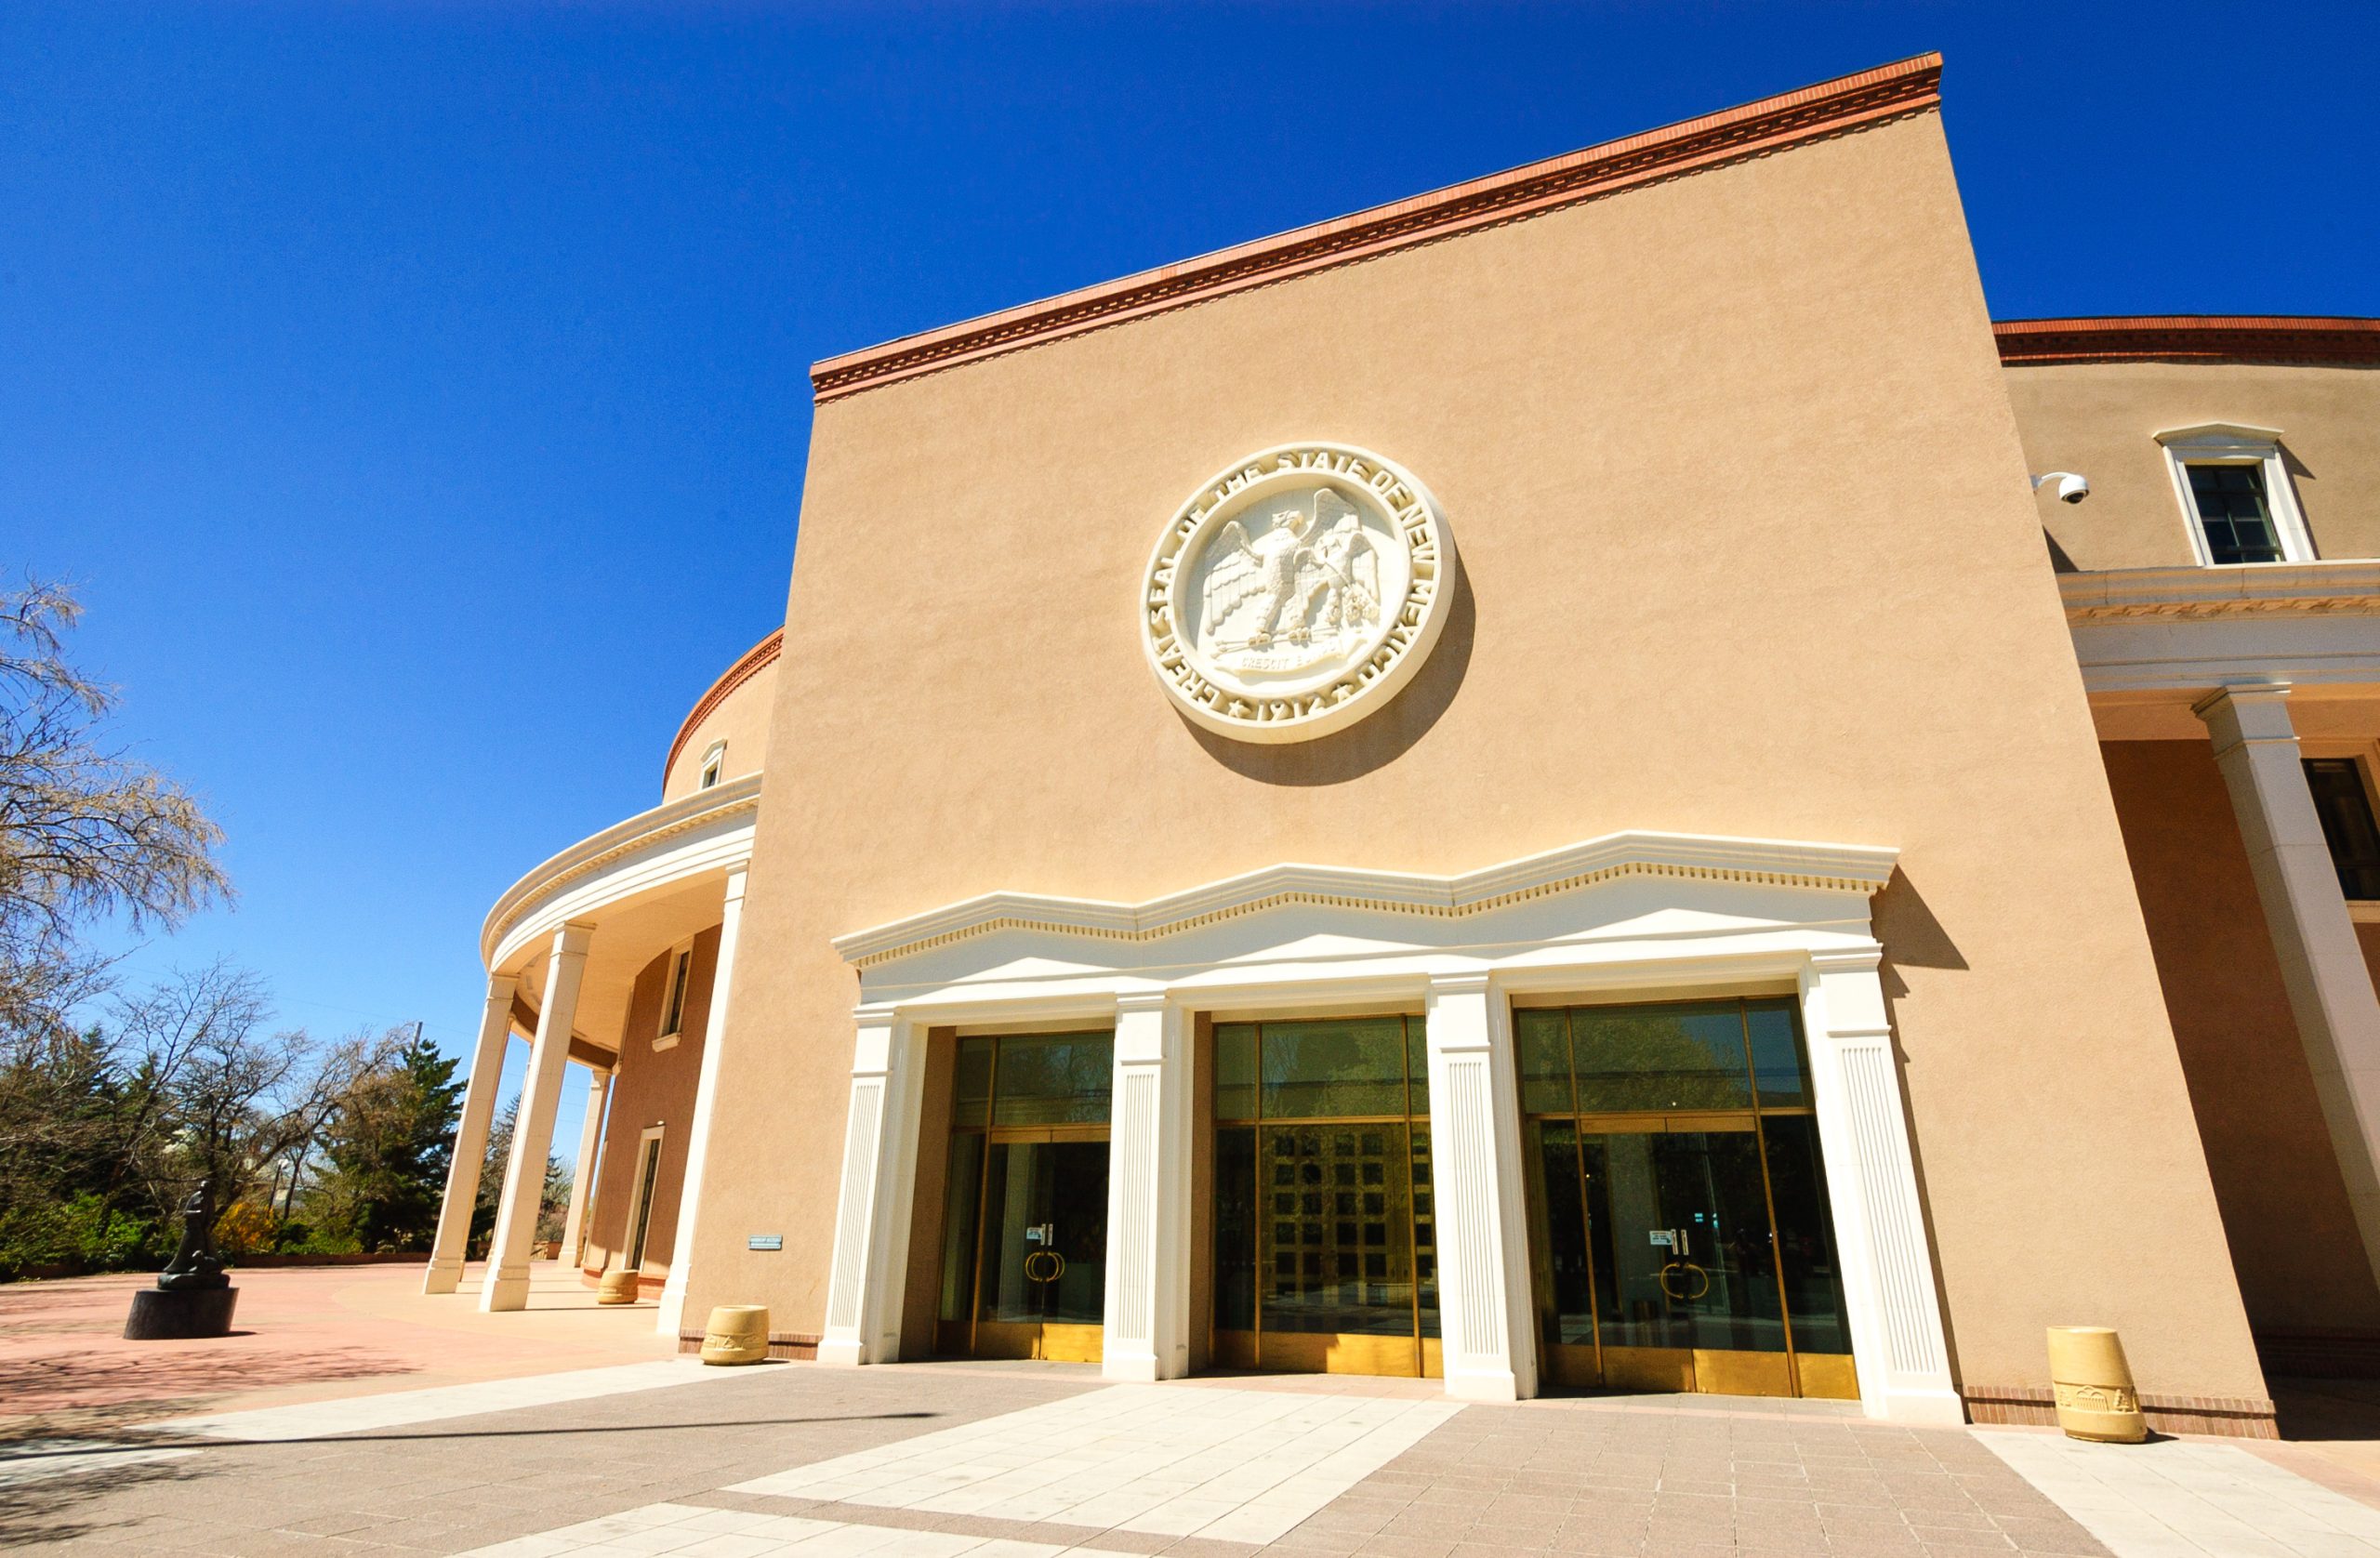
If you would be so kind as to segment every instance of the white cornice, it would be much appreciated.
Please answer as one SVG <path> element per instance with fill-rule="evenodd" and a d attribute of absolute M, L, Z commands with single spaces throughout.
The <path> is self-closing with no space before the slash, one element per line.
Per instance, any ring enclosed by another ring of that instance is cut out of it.
<path fill-rule="evenodd" d="M 763 774 L 755 772 L 629 817 L 565 849 L 523 875 L 496 901 L 483 924 L 481 947 L 483 960 L 490 960 L 505 933 L 532 904 L 550 897 L 559 889 L 689 831 L 728 821 L 741 813 L 757 812 Z"/>
<path fill-rule="evenodd" d="M 2066 574 L 2057 578 L 2069 622 L 2135 618 L 2380 614 L 2380 561 L 2353 560 L 2215 567 L 2192 565 Z"/>
<path fill-rule="evenodd" d="M 2280 429 L 2230 422 L 2210 422 L 2158 430 L 2152 435 L 2159 443 L 2278 444 L 2282 435 Z"/>
<path fill-rule="evenodd" d="M 1612 835 L 1456 877 L 1284 863 L 1134 904 L 1017 892 L 991 893 L 836 938 L 831 944 L 850 964 L 862 968 L 973 936 L 1012 929 L 1125 941 L 1147 941 L 1275 906 L 1302 904 L 1447 918 L 1469 916 L 1622 875 L 1660 875 L 1785 885 L 1870 896 L 1888 880 L 1897 858 L 1897 849 L 1633 831 Z"/>

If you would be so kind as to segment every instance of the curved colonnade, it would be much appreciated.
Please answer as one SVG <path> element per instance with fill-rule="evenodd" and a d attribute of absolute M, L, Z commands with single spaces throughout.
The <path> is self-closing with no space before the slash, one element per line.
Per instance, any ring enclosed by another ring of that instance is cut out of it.
<path fill-rule="evenodd" d="M 517 1035 L 530 1044 L 512 1139 L 503 1164 L 484 1167 L 503 1177 L 478 1306 L 488 1313 L 525 1308 L 545 1165 L 569 1064 L 588 1070 L 588 1104 L 565 1227 L 556 1253 L 591 1275 L 631 1268 L 646 1291 L 660 1278 L 658 1331 L 676 1335 L 694 1240 L 707 1120 L 760 799 L 769 676 L 779 640 L 774 633 L 733 666 L 689 715 L 668 754 L 663 802 L 575 843 L 524 874 L 495 902 L 480 935 L 487 994 L 424 1292 L 454 1293 L 471 1247 L 472 1225 L 508 1050 Z M 606 1116 L 641 1131 L 634 1155 L 605 1150 Z"/>

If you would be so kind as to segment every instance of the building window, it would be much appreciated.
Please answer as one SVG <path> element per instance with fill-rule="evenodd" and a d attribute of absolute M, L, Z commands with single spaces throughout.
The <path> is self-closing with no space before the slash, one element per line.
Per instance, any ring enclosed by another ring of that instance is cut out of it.
<path fill-rule="evenodd" d="M 2315 552 L 2283 461 L 2278 430 L 2228 424 L 2209 424 L 2159 432 L 2188 525 L 2194 555 L 2202 566 L 2233 566 L 2315 561 Z"/>
<path fill-rule="evenodd" d="M 2211 562 L 2217 564 L 2271 562 L 2284 560 L 2268 508 L 2260 467 L 2250 465 L 2192 464 L 2187 468 L 2195 508 Z"/>
<path fill-rule="evenodd" d="M 701 766 L 698 788 L 704 790 L 719 785 L 723 772 L 725 743 L 720 742 L 713 745 L 706 753 Z"/>
<path fill-rule="evenodd" d="M 641 1131 L 632 1188 L 624 1254 L 626 1269 L 640 1270 L 644 1265 L 664 1128 L 656 1126 Z"/>
<path fill-rule="evenodd" d="M 2346 899 L 2357 902 L 2380 902 L 2380 830 L 2360 765 L 2354 759 L 2307 759 L 2303 767 Z"/>
<path fill-rule="evenodd" d="M 666 989 L 662 1021 L 654 1044 L 656 1050 L 673 1047 L 682 1035 L 692 959 L 691 946 L 674 951 Z"/>

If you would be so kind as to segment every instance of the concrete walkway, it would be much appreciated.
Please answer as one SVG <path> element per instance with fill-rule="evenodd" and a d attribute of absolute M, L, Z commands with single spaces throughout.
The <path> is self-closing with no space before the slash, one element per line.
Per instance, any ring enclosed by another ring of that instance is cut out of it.
<path fill-rule="evenodd" d="M 2162 1440 L 2135 1446 L 2090 1444 L 2044 1433 L 1979 1432 L 1977 1437 L 2120 1558 L 2359 1558 L 2380 1554 L 2380 1510 L 2326 1487 L 2236 1446 L 2204 1440 Z"/>
<path fill-rule="evenodd" d="M 651 1331 L 651 1310 L 599 1311 L 567 1274 L 542 1272 L 529 1313 L 483 1317 L 470 1294 L 424 1299 L 411 1267 L 261 1272 L 243 1277 L 241 1338 L 139 1347 L 112 1339 L 134 1283 L 124 1279 L 0 1289 L 0 1549 L 129 1553 L 512 1554 L 523 1558 L 676 1552 L 720 1558 L 1167 1552 L 1180 1558 L 1235 1558 L 1264 1552 L 1394 1558 L 1522 1558 L 1535 1554 L 1971 1558 L 1979 1553 L 2195 1558 L 2380 1558 L 2380 1464 L 2359 1389 L 2326 1387 L 2304 1445 L 2168 1439 L 2139 1447 L 2081 1446 L 2045 1430 L 1899 1428 L 1869 1422 L 1845 1404 L 1608 1396 L 1461 1408 L 1427 1381 L 1239 1377 L 1113 1387 L 1081 1365 L 932 1364 L 854 1370 L 782 1364 L 714 1370 L 674 1356 Z"/>

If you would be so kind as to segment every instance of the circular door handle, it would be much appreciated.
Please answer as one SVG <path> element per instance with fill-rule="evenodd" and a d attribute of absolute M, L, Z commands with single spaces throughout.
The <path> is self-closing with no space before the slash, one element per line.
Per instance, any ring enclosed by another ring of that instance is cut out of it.
<path fill-rule="evenodd" d="M 1027 1255 L 1023 1265 L 1023 1274 L 1028 1280 L 1044 1284 L 1055 1281 L 1062 1276 L 1066 1264 L 1063 1256 L 1054 1251 L 1044 1249 L 1035 1251 Z"/>
<path fill-rule="evenodd" d="M 1662 1267 L 1659 1279 L 1666 1296 L 1674 1301 L 1692 1302 L 1706 1296 L 1711 1287 L 1711 1278 L 1706 1269 L 1695 1263 L 1673 1261 Z M 1673 1286 L 1673 1274 L 1676 1282 L 1692 1289 L 1683 1292 L 1679 1286 Z M 1699 1280 L 1699 1286 L 1692 1286 Z"/>

